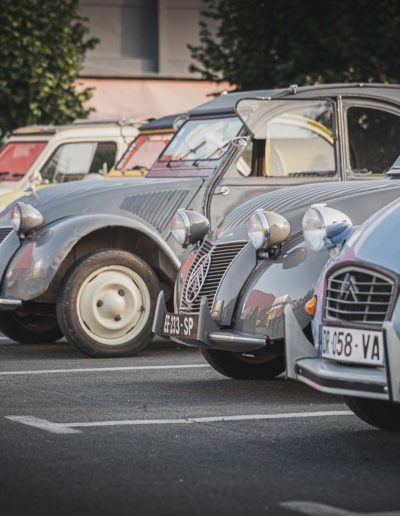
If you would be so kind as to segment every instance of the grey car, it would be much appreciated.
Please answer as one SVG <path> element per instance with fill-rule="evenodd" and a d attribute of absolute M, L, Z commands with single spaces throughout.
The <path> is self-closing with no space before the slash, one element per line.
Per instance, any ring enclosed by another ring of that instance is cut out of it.
<path fill-rule="evenodd" d="M 305 216 L 304 237 L 314 248 L 329 249 L 333 258 L 324 269 L 315 287 L 314 295 L 306 307 L 312 316 L 313 339 L 306 338 L 290 306 L 286 308 L 285 326 L 286 340 L 287 373 L 289 377 L 303 382 L 320 391 L 343 396 L 347 404 L 357 415 L 370 424 L 386 430 L 400 430 L 400 313 L 399 280 L 400 202 L 397 200 L 385 207 L 360 227 L 354 228 L 347 214 L 335 213 L 333 219 L 327 212 L 327 207 L 312 206 Z M 307 221 L 312 221 L 317 215 L 323 222 L 319 235 L 315 240 L 315 234 Z M 338 231 L 337 220 L 342 220 L 342 229 Z M 333 233 L 337 234 L 334 241 L 326 236 Z"/>
<path fill-rule="evenodd" d="M 269 379 L 278 375 L 285 370 L 284 349 L 284 311 L 289 305 L 301 331 L 310 334 L 311 316 L 305 311 L 305 304 L 312 296 L 314 285 L 329 257 L 326 250 L 319 253 L 311 252 L 305 244 L 301 230 L 302 216 L 311 203 L 322 203 L 348 214 L 355 224 L 360 224 L 378 210 L 400 196 L 400 181 L 390 180 L 304 185 L 265 194 L 248 202 L 229 213 L 211 236 L 207 236 L 207 222 L 202 215 L 184 210 L 177 212 L 172 227 L 178 241 L 185 245 L 193 244 L 194 248 L 182 265 L 175 285 L 175 311 L 169 313 L 160 292 L 153 328 L 158 335 L 167 336 L 186 345 L 200 348 L 207 361 L 219 372 L 229 377 L 239 379 Z"/>
<path fill-rule="evenodd" d="M 221 96 L 193 110 L 144 179 L 62 185 L 30 195 L 0 215 L 0 308 L 0 330 L 17 342 L 36 342 L 51 341 L 63 335 L 82 350 L 94 356 L 120 356 L 138 352 L 148 343 L 158 294 L 162 289 L 166 304 L 172 309 L 173 284 L 184 252 L 171 236 L 170 223 L 173 213 L 179 208 L 190 208 L 205 215 L 213 227 L 231 210 L 266 191 L 320 181 L 322 190 L 330 184 L 350 180 L 348 187 L 363 188 L 365 178 L 381 177 L 387 169 L 397 143 L 400 124 L 400 88 L 396 86 L 362 85 L 335 85 L 229 94 Z M 289 207 L 292 196 L 286 194 Z"/>

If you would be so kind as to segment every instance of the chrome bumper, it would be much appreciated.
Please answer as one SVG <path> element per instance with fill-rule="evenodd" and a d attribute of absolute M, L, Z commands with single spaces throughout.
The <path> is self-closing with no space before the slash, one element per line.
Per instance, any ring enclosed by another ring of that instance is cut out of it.
<path fill-rule="evenodd" d="M 305 336 L 296 318 L 290 305 L 285 306 L 285 348 L 287 371 L 287 376 L 305 383 L 322 392 L 347 396 L 352 396 L 400 402 L 400 342 L 390 322 L 385 323 L 383 327 L 385 334 L 386 356 L 386 367 L 378 368 L 343 365 L 337 362 L 319 357 L 318 351 Z"/>
<path fill-rule="evenodd" d="M 199 321 L 197 335 L 197 340 L 185 340 L 181 338 L 169 337 L 174 341 L 188 346 L 206 349 L 215 349 L 234 352 L 246 352 L 255 351 L 266 347 L 267 343 L 266 337 L 261 335 L 251 335 L 231 330 L 220 328 L 212 318 L 208 306 L 207 298 L 203 296 L 200 306 Z M 167 310 L 164 297 L 164 293 L 160 292 L 155 313 L 152 330 L 154 334 L 165 338 L 161 330 Z"/>
<path fill-rule="evenodd" d="M 11 310 L 13 310 L 23 305 L 21 300 L 0 298 L 0 311 Z"/>

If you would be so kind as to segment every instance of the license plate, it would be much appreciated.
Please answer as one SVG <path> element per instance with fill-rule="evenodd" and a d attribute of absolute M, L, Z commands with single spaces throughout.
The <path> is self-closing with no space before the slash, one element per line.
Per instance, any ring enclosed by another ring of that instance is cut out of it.
<path fill-rule="evenodd" d="M 199 315 L 190 315 L 182 314 L 166 313 L 162 325 L 162 332 L 164 335 L 180 337 L 190 339 L 197 339 L 198 321 Z"/>
<path fill-rule="evenodd" d="M 384 355 L 383 332 L 370 330 L 352 329 L 328 326 L 322 326 L 321 331 L 321 355 L 326 358 L 332 359 L 343 362 L 356 363 L 367 365 L 382 365 L 384 362 Z"/>

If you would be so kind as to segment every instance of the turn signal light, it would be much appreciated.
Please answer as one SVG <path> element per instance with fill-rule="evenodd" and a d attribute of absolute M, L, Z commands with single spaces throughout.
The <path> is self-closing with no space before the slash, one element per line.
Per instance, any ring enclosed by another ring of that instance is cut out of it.
<path fill-rule="evenodd" d="M 317 299 L 318 298 L 314 295 L 310 300 L 305 303 L 304 308 L 307 313 L 312 316 L 314 316 L 316 311 Z"/>

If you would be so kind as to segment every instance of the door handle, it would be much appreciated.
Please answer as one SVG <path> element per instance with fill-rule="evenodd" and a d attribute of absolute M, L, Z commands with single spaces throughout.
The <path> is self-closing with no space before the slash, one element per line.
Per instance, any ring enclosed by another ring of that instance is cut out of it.
<path fill-rule="evenodd" d="M 220 187 L 220 188 L 215 190 L 214 195 L 224 195 L 224 196 L 229 194 L 230 192 L 230 191 L 229 187 L 225 186 Z"/>

